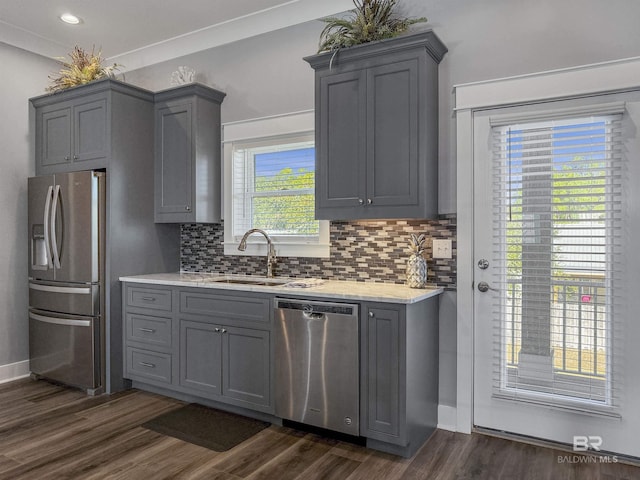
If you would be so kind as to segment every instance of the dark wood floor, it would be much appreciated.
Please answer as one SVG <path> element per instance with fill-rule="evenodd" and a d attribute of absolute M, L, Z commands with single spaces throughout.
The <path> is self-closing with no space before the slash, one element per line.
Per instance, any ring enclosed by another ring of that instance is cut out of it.
<path fill-rule="evenodd" d="M 66 479 L 203 479 L 214 480 L 263 479 L 267 480 L 320 479 L 378 480 L 409 479 L 512 479 L 516 480 L 539 479 L 640 479 L 640 468 L 621 464 L 559 462 L 557 458 L 568 453 L 477 434 L 467 435 L 438 431 L 412 459 L 405 459 L 330 439 L 273 425 L 228 452 L 219 453 L 144 429 L 140 425 L 152 417 L 179 407 L 181 402 L 156 395 L 133 390 L 111 396 L 87 397 L 81 392 L 53 385 L 43 381 L 21 380 L 0 385 L 0 479 L 27 480 Z"/>

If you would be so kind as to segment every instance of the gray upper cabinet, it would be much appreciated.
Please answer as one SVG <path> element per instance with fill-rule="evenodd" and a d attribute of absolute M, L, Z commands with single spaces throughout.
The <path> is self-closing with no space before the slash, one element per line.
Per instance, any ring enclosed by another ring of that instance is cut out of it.
<path fill-rule="evenodd" d="M 341 50 L 335 55 L 331 52 L 304 58 L 316 70 L 316 218 L 323 219 L 431 218 L 437 215 L 438 64 L 446 52 L 446 48 L 431 30 Z"/>
<path fill-rule="evenodd" d="M 68 101 L 50 103 L 50 100 L 58 98 L 50 96 L 34 99 L 33 103 L 36 108 L 36 168 L 40 174 L 60 173 L 106 167 L 109 157 L 109 101 L 112 93 L 108 90 L 93 94 L 84 91 Z"/>
<path fill-rule="evenodd" d="M 189 84 L 160 92 L 155 94 L 155 222 L 160 223 L 212 223 L 219 222 L 221 218 L 221 143 L 220 106 L 225 94 L 214 89 L 198 84 Z"/>

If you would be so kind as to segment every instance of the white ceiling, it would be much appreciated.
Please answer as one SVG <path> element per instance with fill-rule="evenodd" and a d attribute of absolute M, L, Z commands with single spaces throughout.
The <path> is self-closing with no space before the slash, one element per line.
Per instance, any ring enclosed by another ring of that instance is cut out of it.
<path fill-rule="evenodd" d="M 334 14 L 354 7 L 351 0 L 185 0 L 181 1 L 151 0 L 0 0 L 0 41 L 50 58 L 65 57 L 77 44 L 87 50 L 95 46 L 109 60 L 124 65 L 123 70 L 131 70 L 223 44 Z M 63 23 L 58 17 L 67 11 L 83 19 L 82 23 L 74 26 Z"/>

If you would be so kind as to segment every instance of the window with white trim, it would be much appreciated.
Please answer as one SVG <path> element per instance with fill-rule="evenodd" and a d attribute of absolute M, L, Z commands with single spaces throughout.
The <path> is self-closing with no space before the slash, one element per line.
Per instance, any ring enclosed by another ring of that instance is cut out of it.
<path fill-rule="evenodd" d="M 315 220 L 315 151 L 312 113 L 302 113 L 224 125 L 225 179 L 224 210 L 225 254 L 263 255 L 267 252 L 265 238 L 257 234 L 249 237 L 247 250 L 242 253 L 236 248 L 245 232 L 253 228 L 259 228 L 268 233 L 274 244 L 278 256 L 329 257 L 329 222 Z"/>

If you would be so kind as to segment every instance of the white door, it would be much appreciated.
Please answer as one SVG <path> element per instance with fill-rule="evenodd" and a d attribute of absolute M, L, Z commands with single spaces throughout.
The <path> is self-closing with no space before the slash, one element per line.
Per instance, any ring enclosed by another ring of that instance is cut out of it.
<path fill-rule="evenodd" d="M 475 112 L 473 123 L 474 199 L 474 393 L 473 422 L 476 427 L 514 433 L 574 445 L 577 450 L 588 448 L 640 457 L 640 326 L 637 313 L 640 309 L 640 262 L 630 246 L 640 245 L 640 135 L 635 131 L 640 123 L 640 91 L 591 98 Z"/>

